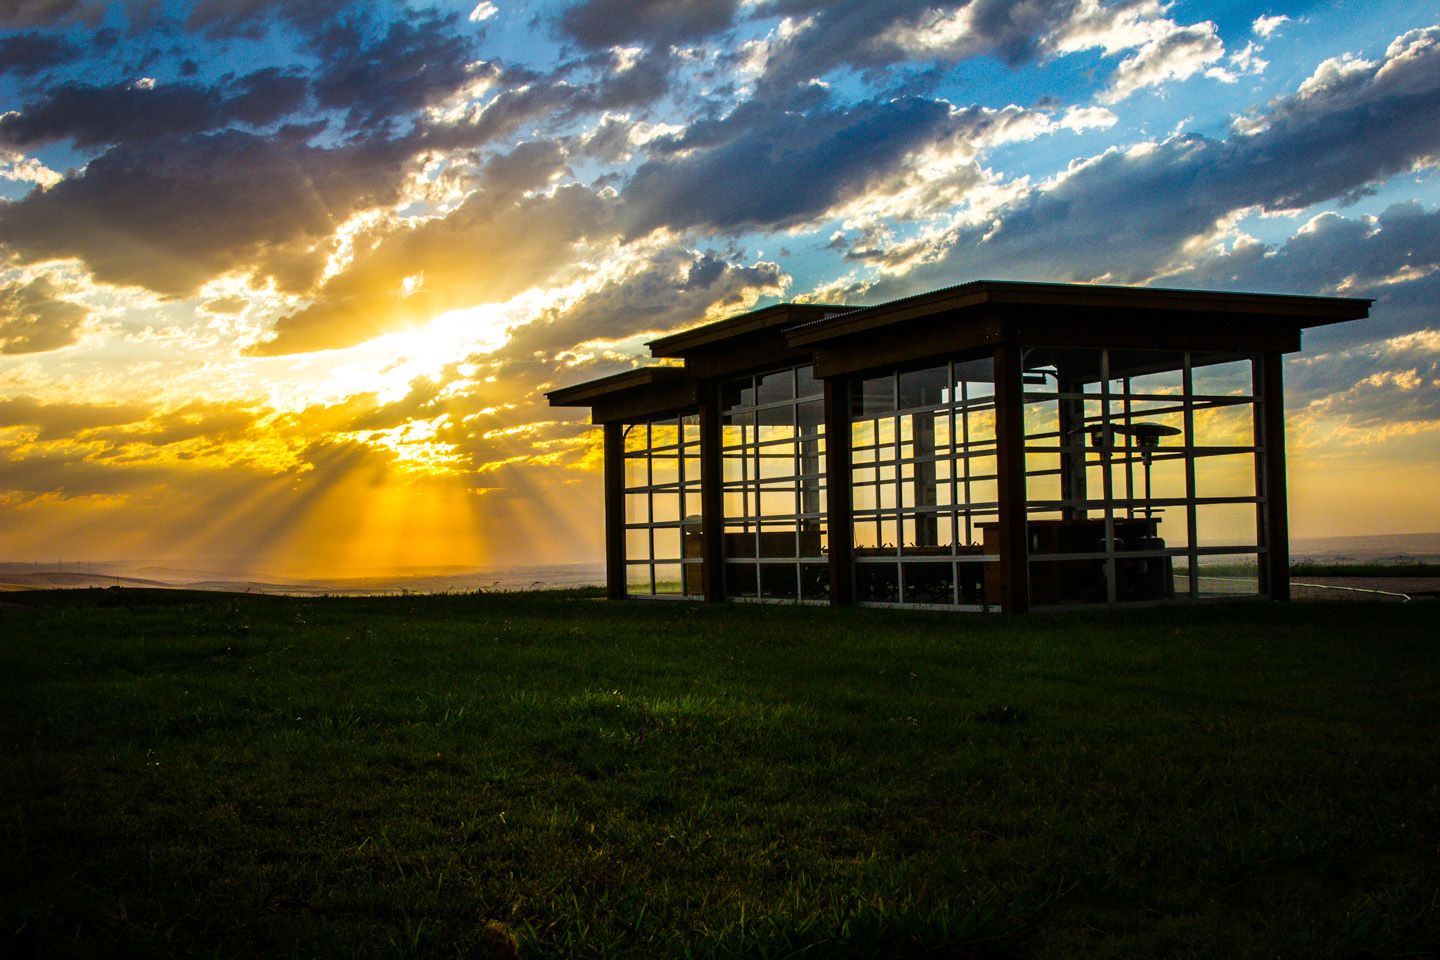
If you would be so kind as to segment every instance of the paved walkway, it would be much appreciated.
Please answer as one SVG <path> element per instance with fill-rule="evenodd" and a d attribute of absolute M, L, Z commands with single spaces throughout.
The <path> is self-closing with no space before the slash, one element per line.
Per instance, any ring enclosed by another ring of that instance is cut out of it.
<path fill-rule="evenodd" d="M 1292 599 L 1359 600 L 1402 600 L 1406 597 L 1416 600 L 1427 599 L 1440 599 L 1440 578 L 1428 577 L 1316 577 L 1305 576 L 1292 578 Z"/>

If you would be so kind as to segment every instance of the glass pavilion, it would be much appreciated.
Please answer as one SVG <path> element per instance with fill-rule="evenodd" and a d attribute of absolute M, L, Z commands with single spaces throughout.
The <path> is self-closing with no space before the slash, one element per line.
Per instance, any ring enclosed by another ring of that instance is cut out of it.
<path fill-rule="evenodd" d="M 1289 590 L 1281 357 L 1299 349 L 1303 328 L 1367 317 L 1370 300 L 1077 285 L 979 281 L 875 306 L 775 305 L 650 342 L 652 355 L 681 363 L 653 365 L 548 393 L 553 406 L 588 406 L 603 431 L 608 596 L 880 605 L 1000 611 L 1243 597 L 1287 599 Z"/>

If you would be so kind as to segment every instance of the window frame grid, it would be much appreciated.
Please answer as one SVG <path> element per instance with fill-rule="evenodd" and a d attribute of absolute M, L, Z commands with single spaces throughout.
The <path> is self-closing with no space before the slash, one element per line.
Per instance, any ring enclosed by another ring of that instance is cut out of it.
<path fill-rule="evenodd" d="M 740 397 L 741 402 L 720 406 L 721 456 L 722 551 L 728 601 L 828 604 L 829 591 L 827 553 L 828 517 L 823 381 L 798 375 L 811 369 L 809 364 L 761 371 L 726 381 L 719 390 L 722 404 L 727 396 Z M 785 372 L 791 376 L 787 398 L 760 401 L 760 383 Z M 782 567 L 791 570 L 794 588 L 770 595 L 765 587 L 768 580 L 773 585 Z M 764 496 L 789 495 L 786 511 L 765 513 Z M 731 548 L 734 536 L 750 541 L 743 555 Z M 765 437 L 766 427 L 786 428 L 788 436 Z M 778 474 L 766 471 L 766 461 L 787 464 Z M 802 407 L 823 414 L 806 422 L 802 418 Z M 780 423 L 765 423 L 767 413 L 781 412 Z M 783 532 L 789 534 L 789 548 L 776 547 Z M 819 590 L 810 590 L 817 572 L 823 573 Z M 807 553 L 806 539 L 814 537 L 814 553 Z M 807 509 L 806 497 L 814 496 L 813 509 Z M 801 394 L 802 385 L 816 392 Z"/>
<path fill-rule="evenodd" d="M 978 380 L 958 379 L 962 367 L 973 373 L 976 362 L 994 362 L 989 355 L 964 359 L 952 357 L 912 369 L 916 372 L 945 370 L 940 401 L 901 407 L 901 378 L 913 370 L 903 368 L 864 378 L 854 389 L 862 392 L 863 399 L 851 395 L 849 422 L 852 438 L 850 477 L 852 502 L 862 501 L 870 491 L 872 506 L 852 507 L 852 564 L 858 605 L 972 611 L 998 608 L 998 601 L 984 598 L 985 566 L 998 558 L 983 552 L 979 524 L 999 520 L 998 440 L 993 427 L 997 401 L 994 391 L 971 393 Z M 911 580 L 920 570 L 948 567 L 948 601 L 915 598 L 929 592 Z M 919 481 L 919 466 L 950 464 L 943 477 L 937 469 L 927 485 L 933 489 L 934 502 L 919 503 L 919 494 L 905 495 L 904 488 Z M 865 388 L 884 378 L 889 380 L 889 407 L 866 412 L 864 404 L 870 397 Z M 907 523 L 917 525 L 925 517 L 937 543 L 905 545 Z M 894 599 L 863 599 L 866 580 L 877 579 L 894 583 Z M 927 417 L 932 425 L 944 424 L 945 439 L 933 438 L 922 453 L 917 428 Z M 995 486 L 995 500 L 972 501 L 973 490 L 985 481 Z M 977 419 L 989 412 L 992 425 L 988 435 L 978 429 Z M 861 543 L 865 526 L 875 530 L 875 544 Z M 896 542 L 887 549 L 884 531 L 888 525 L 896 533 Z M 979 472 L 974 465 L 989 459 L 992 472 Z"/>
<path fill-rule="evenodd" d="M 1230 556 L 1252 561 L 1257 571 L 1256 589 L 1250 594 L 1261 600 L 1268 596 L 1257 574 L 1266 561 L 1264 476 L 1266 449 L 1262 432 L 1264 399 L 1259 392 L 1261 354 L 1242 351 L 1154 351 L 1180 355 L 1180 393 L 1137 392 L 1131 389 L 1134 376 L 1112 376 L 1110 348 L 1058 348 L 1035 345 L 1024 349 L 1026 356 L 1033 350 L 1092 349 L 1102 355 L 1099 391 L 1086 382 L 1077 389 L 1049 391 L 1025 389 L 1022 394 L 1022 409 L 1041 401 L 1080 401 L 1079 443 L 1065 443 L 1064 429 L 1031 431 L 1027 420 L 1024 441 L 1027 490 L 1032 478 L 1063 474 L 1064 468 L 1030 470 L 1030 456 L 1082 451 L 1085 474 L 1098 467 L 1104 490 L 1099 500 L 1088 492 L 1084 498 L 1026 498 L 1027 531 L 1033 521 L 1071 510 L 1102 512 L 1105 524 L 1104 551 L 1029 552 L 1032 604 L 1047 609 L 1164 602 L 1179 599 L 1196 602 L 1212 599 L 1235 599 L 1238 594 L 1216 591 L 1201 593 L 1200 558 Z M 1183 496 L 1144 496 L 1143 461 L 1138 445 L 1110 446 L 1108 458 L 1085 441 L 1096 427 L 1112 438 L 1114 424 L 1124 426 L 1179 414 L 1183 424 L 1178 446 L 1162 446 L 1163 456 L 1152 455 L 1152 462 L 1181 461 Z M 1037 564 L 1098 560 L 1103 564 L 1106 595 L 1104 601 L 1037 603 L 1034 593 Z M 1116 563 L 1150 560 L 1173 562 L 1177 558 L 1186 562 L 1184 595 L 1172 596 L 1177 574 L 1172 572 L 1165 597 L 1144 600 L 1123 600 L 1117 597 Z M 1134 520 L 1146 508 L 1179 508 L 1185 518 L 1183 546 L 1117 550 L 1116 523 Z M 1197 495 L 1196 465 L 1212 457 L 1248 457 L 1254 467 L 1249 494 Z M 1248 506 L 1254 508 L 1251 543 L 1232 541 L 1200 545 L 1198 506 Z M 1195 444 L 1195 413 L 1204 410 L 1248 406 L 1251 444 Z M 1247 362 L 1248 382 L 1239 394 L 1194 393 L 1195 372 L 1208 367 Z M 1088 414 L 1085 402 L 1098 403 L 1100 414 Z M 1119 478 L 1127 494 L 1118 498 L 1114 485 Z M 1195 363 L 1196 355 L 1204 355 L 1209 362 Z M 1166 406 L 1143 407 L 1143 404 L 1168 402 Z M 1121 382 L 1118 393 L 1112 387 L 1113 381 Z"/>

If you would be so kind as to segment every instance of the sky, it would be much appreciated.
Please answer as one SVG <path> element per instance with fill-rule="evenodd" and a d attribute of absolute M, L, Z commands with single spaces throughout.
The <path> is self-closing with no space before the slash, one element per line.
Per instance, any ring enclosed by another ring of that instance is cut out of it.
<path fill-rule="evenodd" d="M 978 279 L 1093 282 L 1375 298 L 1370 320 L 1311 330 L 1286 367 L 1292 536 L 1310 537 L 1440 531 L 1440 17 L 1432 3 L 1097 0 L 599 0 L 370 3 L 341 0 L 0 0 L 0 561 L 206 561 L 230 567 L 329 577 L 402 568 L 598 561 L 603 551 L 599 438 L 584 409 L 549 409 L 543 392 L 649 363 L 645 340 L 782 300 L 867 304 Z"/>

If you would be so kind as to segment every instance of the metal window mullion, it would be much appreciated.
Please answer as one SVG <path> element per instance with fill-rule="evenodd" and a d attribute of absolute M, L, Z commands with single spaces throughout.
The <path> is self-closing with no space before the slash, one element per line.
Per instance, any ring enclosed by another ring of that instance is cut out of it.
<path fill-rule="evenodd" d="M 1194 410 L 1192 354 L 1188 351 L 1184 352 L 1183 389 L 1185 402 L 1184 421 L 1186 441 L 1186 455 L 1185 459 L 1187 510 L 1187 576 L 1189 597 L 1193 600 L 1198 598 L 1198 556 L 1196 552 L 1198 527 L 1196 501 L 1195 453 Z"/>

